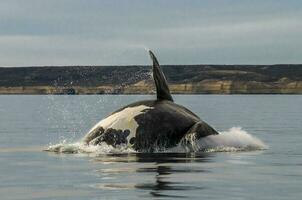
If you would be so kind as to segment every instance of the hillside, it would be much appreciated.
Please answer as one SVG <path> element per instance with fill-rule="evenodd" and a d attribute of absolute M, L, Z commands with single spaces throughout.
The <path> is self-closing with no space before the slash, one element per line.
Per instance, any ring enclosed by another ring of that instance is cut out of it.
<path fill-rule="evenodd" d="M 154 92 L 154 87 L 151 75 L 151 66 L 69 66 L 59 67 L 53 66 L 51 67 L 0 67 L 0 94 L 101 94 L 105 93 L 122 94 L 148 94 Z M 174 66 L 170 65 L 162 67 L 170 86 L 172 93 L 196 94 L 302 94 L 302 65 L 178 65 Z"/>

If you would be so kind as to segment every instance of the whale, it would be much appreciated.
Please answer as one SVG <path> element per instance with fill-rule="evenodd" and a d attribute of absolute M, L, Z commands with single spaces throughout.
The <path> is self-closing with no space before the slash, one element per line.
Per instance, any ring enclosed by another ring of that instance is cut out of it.
<path fill-rule="evenodd" d="M 103 119 L 90 129 L 83 139 L 83 142 L 87 145 L 96 145 L 107 144 L 116 147 L 120 145 L 124 145 L 139 152 L 153 152 L 157 150 L 163 150 L 174 147 L 180 144 L 189 147 L 193 145 L 192 141 L 199 140 L 211 135 L 218 135 L 218 132 L 190 110 L 181 105 L 175 103 L 170 92 L 167 80 L 161 68 L 157 59 L 152 51 L 148 51 L 153 64 L 152 68 L 152 72 L 156 90 L 156 99 L 152 100 L 147 100 L 135 102 L 125 106 L 115 111 Z"/>

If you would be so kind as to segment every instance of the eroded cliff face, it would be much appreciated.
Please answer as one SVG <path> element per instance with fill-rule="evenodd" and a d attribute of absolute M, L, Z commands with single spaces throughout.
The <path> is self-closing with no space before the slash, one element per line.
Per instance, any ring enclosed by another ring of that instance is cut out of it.
<path fill-rule="evenodd" d="M 170 89 L 173 94 L 302 94 L 302 81 L 273 82 L 267 82 L 267 83 L 252 81 L 248 82 L 236 81 L 205 80 L 200 82 L 191 83 L 171 84 Z M 104 86 L 92 87 L 82 87 L 78 86 L 70 87 L 36 86 L 16 87 L 0 87 L 0 94 L 155 94 L 155 88 L 153 84 L 145 81 L 140 81 L 138 83 L 121 87 L 121 86 L 108 85 Z"/>
<path fill-rule="evenodd" d="M 174 84 L 170 84 L 170 89 L 172 93 L 177 94 L 302 94 L 302 81 L 297 81 L 275 82 L 265 82 L 267 83 L 261 82 L 251 81 L 247 82 L 241 81 L 231 81 L 227 80 L 223 81 L 219 80 L 205 80 L 198 82 L 190 83 Z M 150 84 L 144 83 L 140 83 L 135 85 L 129 86 L 124 89 L 124 93 L 138 94 L 141 93 L 154 93 L 154 87 Z"/>

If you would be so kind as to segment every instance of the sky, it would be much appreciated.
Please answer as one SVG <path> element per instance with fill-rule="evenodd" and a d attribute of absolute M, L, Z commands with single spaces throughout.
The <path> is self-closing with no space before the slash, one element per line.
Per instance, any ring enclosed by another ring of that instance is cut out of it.
<path fill-rule="evenodd" d="M 302 64 L 302 0 L 297 0 L 0 0 L 0 66 L 4 67 L 25 66 L 80 65 L 151 65 L 146 49 L 153 50 L 162 64 L 279 64 Z"/>

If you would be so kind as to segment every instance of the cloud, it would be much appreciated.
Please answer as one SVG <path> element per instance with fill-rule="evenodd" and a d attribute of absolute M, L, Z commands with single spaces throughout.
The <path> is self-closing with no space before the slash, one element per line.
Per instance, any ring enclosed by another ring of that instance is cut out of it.
<path fill-rule="evenodd" d="M 300 24 L 302 2 L 294 0 L 284 1 L 277 0 L 255 1 L 228 0 L 222 1 L 173 0 L 151 1 L 142 0 L 122 1 L 114 0 L 110 1 L 92 0 L 88 1 L 80 0 L 55 0 L 49 1 L 29 0 L 23 1 L 9 0 L 1 2 L 0 13 L 0 66 L 64 65 L 116 65 L 139 64 L 150 64 L 148 57 L 144 49 L 149 48 L 154 50 L 159 56 L 161 62 L 165 64 L 188 64 L 201 63 L 224 64 L 261 64 L 284 63 L 302 63 L 302 42 L 300 38 L 302 31 Z"/>

